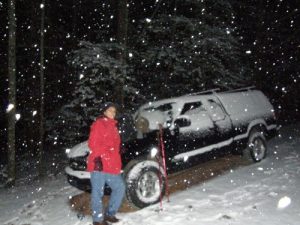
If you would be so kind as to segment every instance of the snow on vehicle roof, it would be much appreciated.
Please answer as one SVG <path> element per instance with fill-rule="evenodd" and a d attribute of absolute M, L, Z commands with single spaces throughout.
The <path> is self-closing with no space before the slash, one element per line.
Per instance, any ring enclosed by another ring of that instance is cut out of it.
<path fill-rule="evenodd" d="M 241 90 L 236 90 L 224 92 L 216 92 L 192 93 L 187 95 L 154 101 L 149 102 L 141 106 L 135 115 L 135 118 L 142 117 L 146 118 L 149 122 L 150 126 L 150 130 L 157 129 L 157 124 L 162 124 L 165 128 L 167 124 L 172 125 L 169 121 L 174 121 L 173 119 L 180 115 L 184 107 L 185 103 L 201 102 L 206 106 L 206 110 L 210 110 L 208 109 L 215 101 L 217 105 L 220 102 L 227 114 L 233 116 L 233 119 L 241 122 L 246 120 L 255 116 L 265 117 L 266 116 L 270 116 L 274 111 L 273 107 L 265 95 L 261 91 L 254 89 L 239 89 Z M 170 119 L 170 115 L 172 115 L 172 120 Z"/>
<path fill-rule="evenodd" d="M 141 109 L 144 109 L 151 106 L 157 106 L 170 103 L 181 103 L 195 101 L 199 100 L 201 98 L 205 98 L 205 96 L 210 96 L 206 94 L 207 95 L 187 95 L 176 97 L 165 99 L 154 101 L 149 102 L 141 106 Z"/>
<path fill-rule="evenodd" d="M 175 103 L 180 104 L 187 102 L 197 101 L 200 99 L 205 99 L 213 95 L 225 100 L 232 99 L 232 103 L 236 103 L 239 102 L 239 98 L 241 98 L 249 96 L 255 96 L 258 98 L 251 98 L 256 101 L 254 102 L 259 105 L 263 108 L 267 105 L 265 100 L 266 98 L 261 91 L 249 89 L 250 90 L 241 90 L 237 92 L 211 92 L 209 95 L 208 93 L 202 94 L 201 93 L 197 94 L 190 94 L 177 97 L 174 97 L 155 101 L 151 101 L 141 106 L 140 109 L 144 110 L 148 108 L 149 107 L 156 107 L 160 105 Z M 231 104 L 231 107 L 234 107 L 235 104 Z M 270 104 L 268 104 L 269 109 L 270 108 Z"/>

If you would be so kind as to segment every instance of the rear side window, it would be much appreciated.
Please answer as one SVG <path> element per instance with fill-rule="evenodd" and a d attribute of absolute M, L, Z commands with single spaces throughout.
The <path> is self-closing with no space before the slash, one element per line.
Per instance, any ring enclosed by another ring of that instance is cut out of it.
<path fill-rule="evenodd" d="M 181 115 L 188 115 L 197 114 L 201 112 L 202 111 L 206 111 L 204 107 L 203 106 L 202 102 L 198 101 L 196 102 L 192 102 L 184 104 L 183 108 L 181 112 Z"/>

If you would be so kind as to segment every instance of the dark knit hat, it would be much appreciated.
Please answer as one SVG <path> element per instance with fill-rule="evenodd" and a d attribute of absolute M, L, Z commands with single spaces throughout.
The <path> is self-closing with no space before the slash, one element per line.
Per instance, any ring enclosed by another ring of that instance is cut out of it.
<path fill-rule="evenodd" d="M 113 107 L 117 108 L 117 105 L 115 103 L 111 102 L 106 102 L 102 104 L 101 103 L 100 110 L 101 114 L 103 114 L 109 107 Z"/>

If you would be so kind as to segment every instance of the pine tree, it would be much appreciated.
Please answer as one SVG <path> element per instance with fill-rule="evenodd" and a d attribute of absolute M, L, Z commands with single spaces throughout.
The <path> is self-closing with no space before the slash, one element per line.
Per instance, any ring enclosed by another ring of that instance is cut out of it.
<path fill-rule="evenodd" d="M 116 52 L 120 52 L 120 46 L 117 44 L 110 44 L 106 43 L 100 44 L 93 44 L 89 42 L 81 42 L 79 49 L 73 52 L 69 59 L 69 64 L 74 68 L 76 76 L 75 89 L 74 93 L 72 93 L 73 99 L 72 101 L 61 108 L 59 115 L 55 115 L 48 121 L 47 126 L 51 131 L 49 135 L 51 139 L 62 144 L 63 140 L 65 145 L 75 140 L 83 140 L 87 138 L 89 130 L 88 129 L 92 122 L 99 114 L 101 103 L 109 101 L 118 103 L 115 94 L 114 96 L 116 84 L 125 83 L 123 87 L 123 91 L 128 98 L 133 95 L 137 90 L 129 84 L 134 80 L 123 71 L 126 70 L 126 64 L 115 58 Z"/>
<path fill-rule="evenodd" d="M 238 39 L 235 35 L 234 13 L 232 8 L 228 1 L 219 0 L 217 1 L 204 1 L 191 0 L 187 1 L 176 1 L 176 5 L 169 6 L 169 8 L 164 10 L 154 19 L 143 19 L 142 30 L 135 35 L 134 40 L 140 40 L 138 44 L 132 49 L 138 49 L 135 54 L 136 58 L 131 60 L 143 86 L 144 93 L 151 93 L 158 98 L 192 92 L 214 87 L 230 88 L 244 86 L 248 84 L 251 77 L 250 69 L 241 63 L 243 59 L 239 44 Z M 137 37 L 142 35 L 142 39 Z"/>

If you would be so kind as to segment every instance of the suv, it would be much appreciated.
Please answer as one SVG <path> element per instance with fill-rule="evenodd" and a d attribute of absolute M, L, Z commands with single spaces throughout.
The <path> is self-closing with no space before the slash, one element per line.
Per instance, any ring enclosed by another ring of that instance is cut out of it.
<path fill-rule="evenodd" d="M 225 92 L 218 92 L 214 90 L 151 102 L 141 106 L 133 116 L 137 132 L 134 138 L 123 143 L 122 148 L 123 174 L 127 185 L 126 196 L 128 201 L 139 208 L 158 202 L 165 189 L 165 173 L 161 165 L 162 159 L 160 152 L 160 146 L 158 132 L 162 126 L 165 155 L 165 160 L 167 173 L 173 173 L 200 163 L 203 158 L 227 151 L 240 153 L 247 159 L 255 162 L 259 162 L 266 157 L 267 149 L 266 140 L 275 136 L 277 128 L 274 110 L 268 99 L 261 91 L 250 88 L 246 88 Z M 68 151 L 69 165 L 65 170 L 69 183 L 81 189 L 90 190 L 90 173 L 86 172 L 86 158 L 90 152 L 86 141 L 77 145 Z"/>

